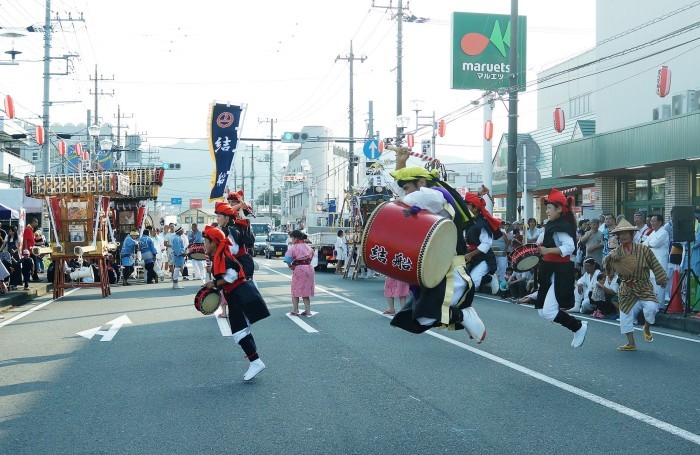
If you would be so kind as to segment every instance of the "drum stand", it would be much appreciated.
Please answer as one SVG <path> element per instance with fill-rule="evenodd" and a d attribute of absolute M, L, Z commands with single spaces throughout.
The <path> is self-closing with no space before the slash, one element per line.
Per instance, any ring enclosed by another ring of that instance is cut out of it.
<path fill-rule="evenodd" d="M 692 269 L 690 263 L 691 261 L 690 242 L 685 242 L 685 250 L 686 268 L 683 272 L 676 287 L 671 294 L 669 302 L 669 306 L 664 309 L 664 313 L 668 313 L 668 308 L 676 295 L 682 291 L 683 285 L 685 282 L 685 289 L 686 289 L 684 306 L 684 316 L 687 316 L 695 307 L 700 299 L 696 296 L 692 306 L 690 305 L 691 283 L 691 277 L 695 284 L 696 288 L 700 287 L 700 280 L 696 274 Z M 683 296 L 681 292 L 681 300 L 683 300 Z M 672 276 L 668 278 L 672 280 Z"/>

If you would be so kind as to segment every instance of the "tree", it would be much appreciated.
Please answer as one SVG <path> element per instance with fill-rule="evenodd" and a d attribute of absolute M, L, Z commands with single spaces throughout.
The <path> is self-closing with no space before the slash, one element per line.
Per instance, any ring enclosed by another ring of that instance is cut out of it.
<path fill-rule="evenodd" d="M 263 206 L 269 206 L 270 192 L 272 190 L 268 190 L 264 192 L 256 198 L 256 204 L 258 207 L 262 205 Z M 277 205 L 277 206 L 281 205 L 281 192 L 278 188 L 277 190 L 273 190 L 273 201 L 272 206 Z"/>

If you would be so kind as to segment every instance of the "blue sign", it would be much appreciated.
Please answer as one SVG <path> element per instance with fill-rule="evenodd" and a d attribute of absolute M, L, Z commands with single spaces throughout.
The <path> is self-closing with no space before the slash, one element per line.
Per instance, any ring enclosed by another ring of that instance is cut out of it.
<path fill-rule="evenodd" d="M 182 205 L 182 198 L 171 198 L 171 205 Z"/>
<path fill-rule="evenodd" d="M 380 156 L 382 151 L 380 150 L 379 141 L 377 140 L 369 140 L 364 143 L 363 150 L 364 155 L 369 159 L 378 159 Z"/>

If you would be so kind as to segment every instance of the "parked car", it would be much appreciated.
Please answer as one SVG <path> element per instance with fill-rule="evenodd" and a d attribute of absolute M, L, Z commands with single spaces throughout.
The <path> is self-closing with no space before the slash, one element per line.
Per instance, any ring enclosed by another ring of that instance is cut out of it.
<path fill-rule="evenodd" d="M 255 237 L 255 241 L 253 251 L 253 256 L 257 256 L 259 254 L 264 255 L 267 248 L 267 236 L 265 235 L 256 235 Z"/>
<path fill-rule="evenodd" d="M 276 257 L 283 257 L 287 250 L 288 246 L 287 241 L 289 237 L 287 233 L 283 232 L 271 232 L 267 237 L 266 249 L 265 253 L 265 257 L 269 259 Z"/>

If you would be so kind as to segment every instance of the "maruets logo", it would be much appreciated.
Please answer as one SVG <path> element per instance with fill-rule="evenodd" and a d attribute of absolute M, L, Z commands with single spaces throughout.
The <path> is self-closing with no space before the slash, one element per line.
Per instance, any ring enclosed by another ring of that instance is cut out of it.
<path fill-rule="evenodd" d="M 468 55 L 473 56 L 477 56 L 484 52 L 490 42 L 496 47 L 503 57 L 507 56 L 505 47 L 510 47 L 510 21 L 508 21 L 505 32 L 501 32 L 500 22 L 496 19 L 490 38 L 487 38 L 486 36 L 476 32 L 466 34 L 462 37 L 460 45 L 463 52 Z"/>

